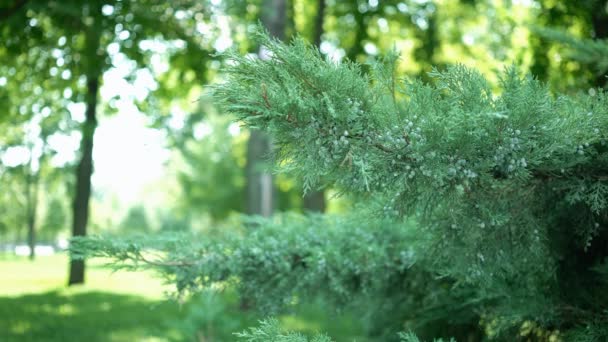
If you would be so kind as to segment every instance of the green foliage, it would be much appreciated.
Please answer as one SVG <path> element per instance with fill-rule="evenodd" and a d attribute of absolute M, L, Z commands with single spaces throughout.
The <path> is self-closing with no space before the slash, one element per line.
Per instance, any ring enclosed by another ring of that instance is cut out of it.
<path fill-rule="evenodd" d="M 400 333 L 399 335 L 401 339 L 402 342 L 421 342 L 421 341 L 414 333 L 410 332 L 408 333 Z M 440 339 L 434 339 L 433 342 L 445 342 L 443 341 L 450 342 L 457 342 L 453 339 L 446 340 Z"/>
<path fill-rule="evenodd" d="M 122 263 L 115 266 L 129 268 L 136 266 L 155 268 L 160 265 L 168 278 L 178 283 L 178 291 L 194 291 L 213 284 L 233 280 L 244 295 L 272 312 L 294 301 L 301 289 L 309 292 L 326 291 L 333 301 L 345 303 L 354 300 L 354 292 L 378 291 L 390 285 L 392 277 L 399 277 L 414 261 L 411 244 L 415 241 L 410 230 L 400 229 L 388 221 L 363 221 L 363 217 L 308 217 L 292 214 L 268 219 L 257 218 L 246 221 L 246 225 L 253 224 L 260 227 L 250 231 L 243 228 L 241 235 L 231 231 L 200 239 L 189 235 L 165 235 L 162 239 L 141 237 L 116 239 L 93 238 L 73 240 L 72 253 L 84 256 L 107 256 L 118 257 Z M 376 275 L 375 270 L 382 265 L 388 271 L 382 276 Z M 154 249 L 165 252 L 155 256 Z"/>
<path fill-rule="evenodd" d="M 322 296 L 326 303 L 334 307 L 347 307 L 365 318 L 367 334 L 380 340 L 394 340 L 402 325 L 399 320 L 408 320 L 408 326 L 437 334 L 441 329 L 435 326 L 437 321 L 450 320 L 454 326 L 466 329 L 476 314 L 467 313 L 473 303 L 466 301 L 466 290 L 453 288 L 450 280 L 438 279 L 423 270 L 422 263 L 415 251 L 425 238 L 416 229 L 388 220 L 371 220 L 365 215 L 333 217 L 314 216 L 310 217 L 292 214 L 268 219 L 257 218 L 246 222 L 245 226 L 257 226 L 253 230 L 242 228 L 242 234 L 221 230 L 215 235 L 202 236 L 182 235 L 165 235 L 160 237 L 108 238 L 93 237 L 72 240 L 71 251 L 82 256 L 101 256 L 115 259 L 114 267 L 129 269 L 159 269 L 168 281 L 176 284 L 179 292 L 194 292 L 217 285 L 233 284 L 242 296 L 265 314 L 277 314 L 313 297 Z M 438 312 L 438 308 L 448 302 L 453 303 L 454 307 Z"/>
<path fill-rule="evenodd" d="M 604 318 L 596 321 L 590 322 L 583 326 L 577 327 L 573 329 L 566 334 L 564 338 L 565 341 L 580 342 L 585 342 L 604 341 L 608 339 L 608 328 L 605 322 L 605 314 Z"/>
<path fill-rule="evenodd" d="M 276 319 L 261 320 L 258 327 L 250 328 L 249 330 L 235 334 L 239 339 L 239 340 L 251 342 L 261 341 L 284 342 L 332 342 L 333 340 L 324 335 L 316 335 L 310 338 L 298 333 L 283 330 Z M 401 342 L 422 342 L 414 333 L 408 332 L 410 333 L 400 333 L 399 336 Z M 455 342 L 454 339 L 445 340 L 441 339 L 434 339 L 433 342 Z"/>
<path fill-rule="evenodd" d="M 483 331 L 489 339 L 513 340 L 525 322 L 532 322 L 542 330 L 578 334 L 588 340 L 603 334 L 608 300 L 605 282 L 601 282 L 608 238 L 607 224 L 608 94 L 600 90 L 588 95 L 552 95 L 545 85 L 511 67 L 500 74 L 498 85 L 491 85 L 481 74 L 459 65 L 430 73 L 431 83 L 414 79 L 398 80 L 393 73 L 394 58 L 386 58 L 364 75 L 358 65 L 327 62 L 299 38 L 287 46 L 258 34 L 272 57 L 266 61 L 230 53 L 226 82 L 213 88 L 213 94 L 224 109 L 238 116 L 246 125 L 266 130 L 275 140 L 279 166 L 302 177 L 307 189 L 330 184 L 358 197 L 357 214 L 334 218 L 286 216 L 256 221 L 259 228 L 239 235 L 213 236 L 202 239 L 166 237 L 155 240 L 110 240 L 98 238 L 73 241 L 73 251 L 84 256 L 112 256 L 120 267 L 156 267 L 176 284 L 180 293 L 232 281 L 244 297 L 266 312 L 273 312 L 319 292 L 338 306 L 353 305 L 360 299 L 376 300 L 378 305 L 367 305 L 367 317 L 379 325 L 370 327 L 370 336 L 390 336 L 385 329 L 401 330 L 404 325 L 423 336 L 453 336 L 463 339 L 480 339 Z M 268 322 L 248 333 L 248 337 L 281 336 Z M 378 318 L 390 311 L 391 323 Z M 152 260 L 151 249 L 163 251 Z M 412 342 L 414 335 L 401 335 Z"/>
<path fill-rule="evenodd" d="M 322 335 L 317 335 L 310 339 L 301 334 L 292 332 L 283 332 L 277 320 L 273 319 L 261 321 L 259 327 L 255 328 L 251 328 L 247 331 L 235 334 L 241 341 L 254 342 L 329 342 L 333 341 L 329 337 Z"/>
<path fill-rule="evenodd" d="M 247 312 L 239 309 L 239 303 L 238 296 L 232 291 L 228 291 L 206 290 L 190 299 L 187 303 L 185 310 L 185 319 L 175 320 L 176 328 L 183 332 L 188 336 L 196 336 L 199 340 L 222 341 L 227 341 L 234 340 L 234 332 L 255 324 L 254 312 Z"/>

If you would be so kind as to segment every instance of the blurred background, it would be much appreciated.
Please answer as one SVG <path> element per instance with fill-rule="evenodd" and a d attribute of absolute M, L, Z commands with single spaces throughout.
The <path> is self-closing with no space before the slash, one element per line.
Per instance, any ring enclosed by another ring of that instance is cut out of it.
<path fill-rule="evenodd" d="M 0 341 L 233 341 L 233 334 L 263 318 L 241 308 L 232 290 L 204 293 L 183 302 L 165 301 L 164 292 L 172 289 L 148 273 L 114 273 L 102 267 L 104 260 L 89 262 L 71 261 L 64 251 L 71 236 L 94 234 L 148 234 L 171 231 L 190 231 L 212 234 L 214 230 L 240 226 L 242 213 L 267 216 L 277 211 L 341 212 L 350 202 L 331 189 L 311 191 L 303 198 L 301 182 L 287 174 L 274 174 L 267 159 L 272 143 L 262 133 L 241 128 L 228 113 L 219 113 L 206 95 L 206 85 L 222 81 L 223 50 L 235 49 L 240 53 L 264 56 L 251 37 L 259 22 L 276 38 L 287 41 L 298 34 L 313 43 L 329 61 L 370 62 L 393 48 L 400 53 L 399 71 L 403 76 L 428 78 L 430 68 L 459 63 L 478 69 L 492 82 L 497 82 L 496 72 L 512 64 L 548 83 L 555 91 L 574 92 L 605 85 L 606 78 L 599 75 L 595 66 L 574 61 L 566 47 L 535 35 L 533 28 L 553 27 L 579 38 L 608 38 L 608 2 L 604 0 L 406 0 L 182 0 L 170 1 L 148 0 L 0 0 Z M 280 316 L 282 324 L 300 331 L 324 330 L 338 341 L 365 341 L 360 323 L 346 311 L 337 317 L 320 303 L 302 304 L 297 316 Z"/>

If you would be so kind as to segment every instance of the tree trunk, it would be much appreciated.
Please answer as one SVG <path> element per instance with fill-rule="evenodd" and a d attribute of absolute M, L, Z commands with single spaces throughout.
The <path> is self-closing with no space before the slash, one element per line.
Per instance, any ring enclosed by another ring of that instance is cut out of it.
<path fill-rule="evenodd" d="M 303 199 L 303 207 L 305 211 L 312 212 L 317 212 L 321 213 L 325 211 L 326 207 L 325 192 L 322 190 L 317 190 L 315 191 L 311 191 L 306 194 Z"/>
<path fill-rule="evenodd" d="M 274 210 L 275 206 L 275 191 L 272 174 L 263 167 L 263 160 L 270 155 L 272 146 L 271 142 L 268 136 L 261 131 L 252 129 L 248 143 L 246 172 L 247 184 L 247 214 L 254 215 L 270 216 Z M 286 4 L 285 0 L 264 0 L 262 6 L 262 15 L 261 19 L 263 24 L 268 30 L 271 35 L 279 39 L 284 39 L 286 20 Z M 260 58 L 266 58 L 264 51 L 260 50 Z"/>
<path fill-rule="evenodd" d="M 315 191 L 311 191 L 304 195 L 303 202 L 303 207 L 305 211 L 314 212 L 324 212 L 326 207 L 325 195 L 323 190 L 317 190 Z M 318 0 L 317 9 L 317 15 L 315 18 L 314 34 L 313 41 L 316 47 L 320 48 L 321 40 L 323 32 L 324 18 L 325 14 L 326 2 L 325 0 Z"/>
<path fill-rule="evenodd" d="M 91 191 L 91 178 L 93 170 L 93 164 L 92 157 L 94 133 L 97 125 L 96 111 L 99 88 L 99 81 L 100 75 L 89 76 L 87 82 L 87 89 L 86 118 L 82 128 L 81 153 L 81 158 L 76 171 L 76 184 L 75 195 L 73 205 L 73 217 L 72 236 L 85 236 L 89 213 L 89 202 Z M 85 265 L 84 260 L 78 260 L 70 259 L 70 265 L 68 285 L 79 284 L 84 283 L 84 277 Z"/>
<path fill-rule="evenodd" d="M 270 154 L 271 148 L 271 143 L 269 137 L 259 130 L 252 129 L 250 135 L 248 143 L 246 172 L 247 180 L 247 213 L 251 215 L 261 215 L 267 217 L 271 216 L 275 206 L 275 189 L 273 185 L 273 177 L 264 167 L 264 159 Z"/>
<path fill-rule="evenodd" d="M 322 35 L 324 31 L 324 24 L 326 4 L 326 0 L 318 0 L 317 5 L 317 15 L 315 19 L 314 33 L 313 42 L 315 46 L 320 47 Z"/>
<path fill-rule="evenodd" d="M 27 200 L 26 208 L 27 231 L 27 237 L 29 249 L 29 259 L 34 260 L 35 256 L 36 234 L 35 228 L 37 211 L 39 178 L 39 171 L 33 172 L 33 148 L 30 148 L 30 159 L 27 172 L 26 190 Z"/>
<path fill-rule="evenodd" d="M 255 129 L 251 129 L 247 148 L 246 183 L 246 206 L 247 214 L 252 215 L 261 215 L 267 217 L 271 216 L 274 210 L 276 197 L 272 174 L 263 166 L 263 161 L 270 155 L 272 148 L 272 143 L 269 137 L 261 131 Z M 273 37 L 283 40 L 285 36 L 285 32 L 287 19 L 286 4 L 286 0 L 264 0 L 262 4 L 261 13 L 261 19 L 262 23 Z M 240 301 L 240 310 L 248 310 L 255 305 L 250 298 L 242 297 Z M 260 47 L 259 57 L 263 59 L 268 58 L 264 50 Z"/>
<path fill-rule="evenodd" d="M 285 30 L 287 21 L 286 12 L 287 7 L 286 0 L 264 0 L 262 5 L 262 9 L 261 19 L 262 23 L 269 31 L 270 35 L 282 41 L 285 37 Z"/>
<path fill-rule="evenodd" d="M 608 5 L 601 1 L 598 6 L 597 10 L 592 12 L 592 24 L 594 36 L 595 39 L 604 39 L 608 38 Z M 608 86 L 608 73 L 604 73 L 596 76 L 595 80 L 594 85 L 601 88 Z"/>

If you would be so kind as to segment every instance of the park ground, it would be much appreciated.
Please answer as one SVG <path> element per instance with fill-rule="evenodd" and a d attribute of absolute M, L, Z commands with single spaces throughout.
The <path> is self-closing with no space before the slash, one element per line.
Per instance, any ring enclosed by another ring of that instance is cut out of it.
<path fill-rule="evenodd" d="M 214 342 L 233 341 L 237 338 L 232 334 L 255 324 L 264 317 L 240 310 L 237 298 L 231 290 L 200 295 L 183 303 L 167 299 L 166 292 L 172 288 L 148 273 L 119 271 L 115 272 L 103 266 L 104 262 L 99 260 L 88 262 L 86 285 L 66 288 L 68 258 L 64 253 L 50 256 L 43 256 L 31 261 L 24 257 L 0 255 L 0 341 L 7 342 L 50 341 L 121 342 L 156 341 L 181 341 Z M 326 331 L 338 341 L 364 341 L 360 328 L 347 317 L 329 317 L 320 304 L 302 306 L 297 316 L 281 316 L 281 322 L 285 327 L 305 332 Z"/>

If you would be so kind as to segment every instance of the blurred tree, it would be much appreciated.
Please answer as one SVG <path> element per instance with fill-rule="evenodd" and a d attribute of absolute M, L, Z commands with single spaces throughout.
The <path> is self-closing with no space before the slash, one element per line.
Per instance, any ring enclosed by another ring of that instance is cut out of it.
<path fill-rule="evenodd" d="M 29 115 L 23 115 L 22 119 L 26 121 L 14 126 L 10 126 L 11 122 L 3 124 L 6 134 L 0 138 L 6 144 L 4 149 L 0 149 L 0 156 L 7 167 L 5 171 L 14 177 L 2 179 L 2 186 L 10 189 L 8 182 L 19 191 L 11 191 L 15 201 L 6 202 L 7 210 L 23 210 L 23 219 L 18 221 L 18 226 L 25 226 L 30 259 L 34 260 L 37 230 L 37 219 L 39 215 L 40 189 L 44 189 L 45 193 L 57 184 L 58 180 L 52 166 L 50 158 L 57 152 L 49 146 L 48 141 L 52 133 L 61 131 L 55 118 L 44 114 L 49 112 L 49 107 L 44 107 L 40 113 Z M 19 89 L 9 88 L 7 92 L 13 96 L 12 92 Z"/>
<path fill-rule="evenodd" d="M 180 216 L 176 215 L 174 211 L 164 211 L 160 213 L 160 231 L 165 232 L 189 232 L 191 225 L 190 218 L 187 216 Z"/>
<path fill-rule="evenodd" d="M 42 225 L 40 228 L 39 240 L 49 242 L 53 242 L 56 238 L 58 233 L 63 230 L 66 226 L 67 221 L 67 217 L 64 204 L 62 200 L 58 197 L 53 197 L 48 201 L 46 213 Z"/>
<path fill-rule="evenodd" d="M 184 51 L 197 55 L 199 59 L 207 54 L 196 31 L 196 22 L 202 20 L 207 13 L 203 3 L 199 1 L 182 1 L 169 3 L 154 0 L 134 2 L 124 2 L 116 0 L 98 0 L 93 1 L 71 0 L 60 2 L 19 1 L 0 8 L 0 18 L 5 24 L 0 32 L 5 43 L 0 56 L 7 59 L 4 68 L 9 68 L 6 84 L 17 84 L 18 77 L 27 80 L 24 84 L 35 85 L 44 84 L 50 73 L 52 79 L 59 78 L 68 81 L 68 88 L 49 87 L 50 93 L 60 92 L 50 100 L 64 111 L 51 111 L 48 115 L 65 115 L 66 101 L 85 103 L 84 119 L 81 125 L 80 159 L 76 168 L 76 180 L 74 192 L 72 230 L 74 236 L 85 235 L 89 213 L 89 199 L 91 195 L 91 187 L 93 139 L 98 119 L 99 92 L 103 74 L 121 60 L 135 64 L 134 72 L 143 67 L 150 66 L 151 57 L 154 53 L 148 44 L 155 41 L 177 41 Z M 84 283 L 84 261 L 71 259 L 68 284 Z M 178 58 L 172 60 L 177 66 L 186 64 L 187 60 Z M 21 98 L 11 98 L 13 107 Z M 25 108 L 35 113 L 37 108 Z M 49 72 L 36 73 L 36 69 Z M 198 70 L 205 67 L 203 62 Z"/>
<path fill-rule="evenodd" d="M 22 2 L 19 6 L 1 10 L 0 20 L 9 24 L 3 26 L 0 35 L 5 43 L 0 48 L 0 89 L 0 150 L 2 161 L 7 167 L 5 171 L 14 175 L 11 181 L 3 177 L 3 187 L 9 188 L 8 182 L 14 182 L 11 186 L 19 187 L 19 191 L 11 191 L 15 201 L 6 202 L 9 211 L 23 210 L 24 214 L 21 219 L 10 226 L 26 226 L 27 242 L 30 248 L 30 258 L 34 258 L 36 238 L 36 220 L 39 207 L 39 188 L 47 182 L 46 177 L 50 175 L 50 159 L 57 151 L 49 146 L 48 141 L 54 134 L 69 131 L 71 127 L 63 114 L 67 114 L 65 98 L 66 93 L 65 87 L 72 83 L 71 76 L 66 73 L 61 73 L 49 51 L 39 48 L 44 42 L 42 24 L 34 19 L 27 21 L 21 32 L 16 32 L 18 24 L 13 21 L 26 2 Z M 22 240 L 18 231 L 16 242 Z"/>
<path fill-rule="evenodd" d="M 137 205 L 130 208 L 120 224 L 120 227 L 123 232 L 130 232 L 128 233 L 139 232 L 141 233 L 146 232 L 150 232 L 150 226 L 146 212 L 145 208 L 141 205 Z"/>
<path fill-rule="evenodd" d="M 24 177 L 23 172 L 23 167 L 3 167 L 0 171 L 0 187 L 3 191 L 0 191 L 0 232 L 2 232 L 8 241 L 13 234 L 13 240 L 16 244 L 22 241 L 22 231 L 25 226 L 26 216 L 26 201 L 22 186 Z"/>
<path fill-rule="evenodd" d="M 219 116 L 208 112 L 204 121 L 195 126 L 194 139 L 189 141 L 180 148 L 181 157 L 185 164 L 183 170 L 179 171 L 179 180 L 183 193 L 178 200 L 182 212 L 193 211 L 210 215 L 212 219 L 217 220 L 224 219 L 233 211 L 243 212 L 244 207 L 245 179 L 243 172 L 246 159 L 246 145 L 244 137 L 237 132 L 238 126 L 231 126 L 231 116 Z"/>

